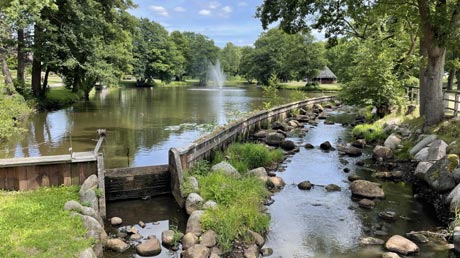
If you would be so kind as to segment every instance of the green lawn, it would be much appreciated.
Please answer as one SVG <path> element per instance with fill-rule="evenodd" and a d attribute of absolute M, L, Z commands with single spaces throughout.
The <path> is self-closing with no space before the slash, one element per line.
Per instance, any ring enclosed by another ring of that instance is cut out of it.
<path fill-rule="evenodd" d="M 43 100 L 42 105 L 45 109 L 57 109 L 65 107 L 70 105 L 77 101 L 81 98 L 81 95 L 77 93 L 73 93 L 71 90 L 64 87 L 56 87 L 52 88 L 49 88 L 48 92 L 46 94 L 46 98 Z"/>
<path fill-rule="evenodd" d="M 330 84 L 321 84 L 316 88 L 312 87 L 308 88 L 305 87 L 306 82 L 300 81 L 289 81 L 291 82 L 284 83 L 280 83 L 281 88 L 286 89 L 300 90 L 315 91 L 340 91 L 342 88 L 340 83 Z"/>
<path fill-rule="evenodd" d="M 86 229 L 84 228 L 81 220 L 77 217 L 72 218 L 68 215 L 68 211 L 63 211 L 64 204 L 69 200 L 78 200 L 78 186 L 72 186 L 70 187 L 63 187 L 41 188 L 35 191 L 21 192 L 10 192 L 0 191 L 0 257 L 78 257 L 79 253 L 92 245 L 91 241 L 85 238 Z"/>

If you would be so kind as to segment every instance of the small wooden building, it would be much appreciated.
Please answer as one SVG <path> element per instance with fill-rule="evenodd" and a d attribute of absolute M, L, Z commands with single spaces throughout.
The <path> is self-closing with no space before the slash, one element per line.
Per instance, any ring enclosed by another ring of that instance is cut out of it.
<path fill-rule="evenodd" d="M 313 81 L 319 82 L 321 84 L 331 84 L 336 83 L 337 79 L 336 75 L 326 66 L 325 66 L 323 70 L 320 71 L 319 75 L 314 78 Z"/>

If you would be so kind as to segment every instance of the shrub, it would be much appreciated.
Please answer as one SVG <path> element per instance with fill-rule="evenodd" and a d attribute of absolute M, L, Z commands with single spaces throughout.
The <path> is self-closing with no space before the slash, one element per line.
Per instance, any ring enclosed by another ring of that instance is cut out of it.
<path fill-rule="evenodd" d="M 371 124 L 362 124 L 358 125 L 353 128 L 352 133 L 354 137 L 362 137 L 368 142 L 374 142 L 379 140 L 383 140 L 387 137 L 386 136 L 383 131 L 383 126 L 379 123 L 375 123 Z"/>

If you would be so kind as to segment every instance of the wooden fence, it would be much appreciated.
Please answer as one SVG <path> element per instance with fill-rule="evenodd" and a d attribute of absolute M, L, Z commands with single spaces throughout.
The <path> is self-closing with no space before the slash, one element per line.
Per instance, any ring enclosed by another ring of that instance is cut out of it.
<path fill-rule="evenodd" d="M 459 114 L 460 102 L 460 91 L 458 90 L 443 90 L 443 94 L 444 108 L 447 115 L 451 115 L 456 118 Z M 407 86 L 406 89 L 406 95 L 409 101 L 416 104 L 419 104 L 419 87 Z"/>

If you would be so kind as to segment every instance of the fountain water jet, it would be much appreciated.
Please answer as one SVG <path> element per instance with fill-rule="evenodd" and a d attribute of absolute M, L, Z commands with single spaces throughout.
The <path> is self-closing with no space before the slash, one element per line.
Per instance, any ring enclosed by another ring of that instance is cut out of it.
<path fill-rule="evenodd" d="M 222 88 L 226 79 L 226 76 L 223 71 L 221 67 L 220 61 L 217 58 L 215 62 L 213 65 L 210 61 L 208 67 L 208 77 L 213 83 L 213 87 Z"/>

